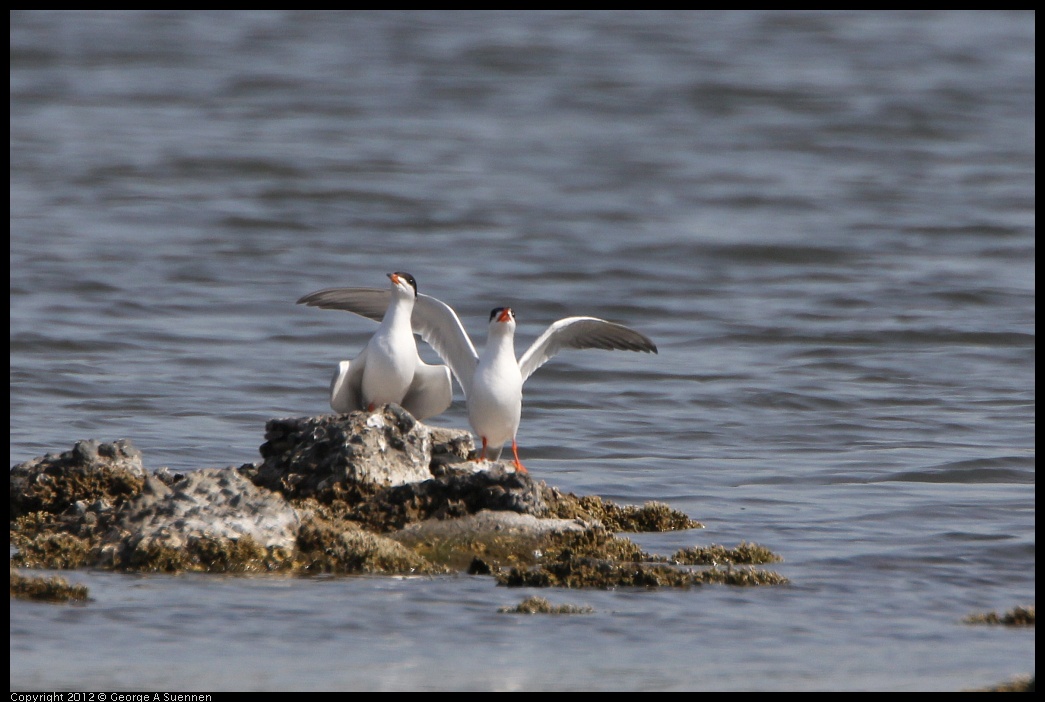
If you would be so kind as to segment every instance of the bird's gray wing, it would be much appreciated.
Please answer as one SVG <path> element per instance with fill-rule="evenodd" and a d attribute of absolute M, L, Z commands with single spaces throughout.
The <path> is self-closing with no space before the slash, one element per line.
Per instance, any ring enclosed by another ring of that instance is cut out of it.
<path fill-rule="evenodd" d="M 472 380 L 478 361 L 478 355 L 456 312 L 447 304 L 431 296 L 418 294 L 411 320 L 413 331 L 432 347 L 443 361 L 448 365 L 460 384 L 467 398 L 470 393 Z"/>
<path fill-rule="evenodd" d="M 523 382 L 541 366 L 564 349 L 589 349 L 622 350 L 658 353 L 655 344 L 646 336 L 628 327 L 601 319 L 592 317 L 568 317 L 553 323 L 529 348 L 518 361 Z"/>
<path fill-rule="evenodd" d="M 383 318 L 391 299 L 391 293 L 390 289 L 353 287 L 323 289 L 306 295 L 300 298 L 296 303 L 324 309 L 330 309 L 347 311 L 380 322 Z"/>

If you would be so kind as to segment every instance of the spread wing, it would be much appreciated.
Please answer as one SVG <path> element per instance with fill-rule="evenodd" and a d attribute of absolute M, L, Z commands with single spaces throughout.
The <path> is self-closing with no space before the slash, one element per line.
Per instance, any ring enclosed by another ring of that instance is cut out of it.
<path fill-rule="evenodd" d="M 301 297 L 296 303 L 324 309 L 331 309 L 347 311 L 380 322 L 391 300 L 391 291 L 387 289 L 354 287 L 350 288 L 330 288 L 317 291 Z"/>
<path fill-rule="evenodd" d="M 433 297 L 421 294 L 416 298 L 411 319 L 412 330 L 434 349 L 443 361 L 448 365 L 467 396 L 478 360 L 478 355 L 456 312 L 448 305 Z M 296 303 L 319 308 L 346 311 L 380 322 L 391 300 L 391 291 L 387 289 L 354 287 L 324 289 L 303 296 Z"/>
<path fill-rule="evenodd" d="M 414 332 L 419 334 L 425 342 L 429 344 L 449 367 L 461 385 L 466 397 L 470 394 L 472 380 L 478 361 L 478 355 L 474 346 L 455 311 L 447 304 L 431 296 L 418 294 L 411 320 Z"/>
<path fill-rule="evenodd" d="M 568 317 L 553 323 L 529 348 L 522 356 L 519 361 L 521 375 L 524 382 L 532 373 L 564 349 L 589 349 L 622 350 L 658 353 L 655 344 L 646 336 L 628 327 L 594 317 Z"/>

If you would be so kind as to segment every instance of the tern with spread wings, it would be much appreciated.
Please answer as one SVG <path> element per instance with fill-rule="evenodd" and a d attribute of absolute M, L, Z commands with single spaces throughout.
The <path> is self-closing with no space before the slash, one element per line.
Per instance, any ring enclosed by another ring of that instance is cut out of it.
<path fill-rule="evenodd" d="M 470 424 L 482 443 L 482 450 L 478 460 L 498 460 L 505 444 L 510 440 L 516 471 L 527 472 L 519 459 L 516 437 L 520 423 L 523 384 L 536 370 L 564 349 L 589 349 L 623 350 L 657 353 L 656 345 L 641 333 L 622 325 L 593 317 L 568 317 L 551 324 L 517 360 L 514 347 L 515 315 L 510 307 L 497 307 L 491 313 L 486 347 L 480 356 L 455 311 L 440 300 L 418 293 L 413 307 L 412 330 L 421 336 L 449 367 L 464 391 Z M 307 295 L 298 302 L 322 308 L 343 310 L 374 319 L 380 319 L 383 309 L 372 288 L 368 294 L 357 288 L 332 288 Z"/>
<path fill-rule="evenodd" d="M 417 283 L 411 274 L 400 272 L 390 273 L 391 288 L 387 290 L 375 288 L 342 288 L 319 291 L 302 297 L 297 303 L 320 307 L 331 307 L 326 302 L 333 291 L 340 302 L 336 309 L 346 309 L 382 323 L 357 357 L 351 361 L 340 361 L 330 388 L 330 403 L 335 412 L 344 413 L 360 410 L 371 410 L 386 403 L 397 403 L 419 420 L 438 415 L 452 403 L 452 383 L 448 366 L 427 364 L 418 356 L 412 318 L 416 318 Z"/>

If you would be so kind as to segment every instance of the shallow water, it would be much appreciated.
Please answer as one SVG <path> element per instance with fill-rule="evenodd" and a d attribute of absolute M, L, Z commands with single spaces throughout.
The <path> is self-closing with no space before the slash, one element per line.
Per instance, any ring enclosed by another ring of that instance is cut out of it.
<path fill-rule="evenodd" d="M 522 458 L 534 476 L 562 489 L 630 504 L 663 501 L 707 525 L 702 531 L 634 536 L 644 549 L 666 554 L 685 546 L 755 541 L 783 556 L 788 587 L 670 591 L 546 591 L 499 588 L 488 578 L 240 578 L 64 573 L 92 590 L 87 606 L 11 604 L 11 690 L 158 689 L 187 690 L 958 690 L 984 687 L 1034 672 L 1034 631 L 963 625 L 969 614 L 1034 604 L 1034 232 L 1034 13 L 565 12 L 306 12 L 15 12 L 11 14 L 11 464 L 70 448 L 77 439 L 132 440 L 150 469 L 236 465 L 257 460 L 266 419 L 327 413 L 326 385 L 336 361 L 354 356 L 376 326 L 363 318 L 294 305 L 301 294 L 332 285 L 385 285 L 387 271 L 409 270 L 424 291 L 453 305 L 480 346 L 490 308 L 510 304 L 519 316 L 518 352 L 559 317 L 585 313 L 629 324 L 657 341 L 659 355 L 566 351 L 528 380 L 519 438 Z M 499 614 L 531 594 L 595 608 L 595 614 L 560 617 Z M 460 391 L 435 425 L 467 427 Z"/>

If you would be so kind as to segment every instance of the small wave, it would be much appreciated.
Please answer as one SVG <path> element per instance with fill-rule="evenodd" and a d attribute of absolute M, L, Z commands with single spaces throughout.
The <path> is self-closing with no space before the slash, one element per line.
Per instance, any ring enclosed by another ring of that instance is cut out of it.
<path fill-rule="evenodd" d="M 973 459 L 951 462 L 925 468 L 900 472 L 882 480 L 882 482 L 922 482 L 967 484 L 986 483 L 1022 483 L 1031 484 L 1035 483 L 1034 457 L 1005 456 L 995 458 Z"/>

